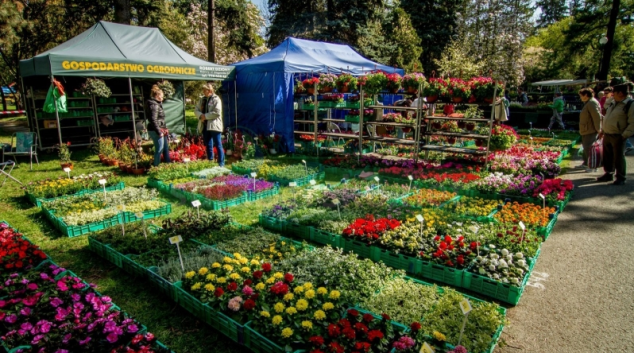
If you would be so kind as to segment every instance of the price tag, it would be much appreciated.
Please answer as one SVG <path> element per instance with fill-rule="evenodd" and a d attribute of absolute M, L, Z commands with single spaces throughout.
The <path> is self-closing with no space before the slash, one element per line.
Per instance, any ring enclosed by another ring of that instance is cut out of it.
<path fill-rule="evenodd" d="M 257 136 L 253 138 L 255 141 L 258 141 L 258 137 Z"/>
<path fill-rule="evenodd" d="M 521 220 L 519 223 L 519 226 L 522 230 L 523 231 L 526 229 L 524 224 Z"/>
<path fill-rule="evenodd" d="M 105 185 L 107 183 L 106 179 L 101 179 L 98 181 L 100 185 Z"/>
<path fill-rule="evenodd" d="M 297 187 L 297 182 L 289 182 L 289 187 Z"/>
<path fill-rule="evenodd" d="M 251 174 L 250 172 L 251 177 L 255 178 L 257 175 L 257 173 L 256 172 L 252 172 Z"/>
<path fill-rule="evenodd" d="M 180 236 L 169 237 L 170 244 L 177 244 L 181 242 L 182 242 L 182 237 Z"/>
<path fill-rule="evenodd" d="M 141 219 L 145 218 L 144 217 L 144 214 L 141 212 L 137 212 L 136 214 L 135 212 L 135 217 Z"/>
<path fill-rule="evenodd" d="M 341 202 L 337 199 L 333 199 L 332 202 L 334 205 L 339 205 L 340 203 Z"/>
<path fill-rule="evenodd" d="M 125 209 L 125 205 L 118 205 L 116 206 L 116 210 L 117 210 L 121 212 L 125 211 L 126 207 Z"/>
<path fill-rule="evenodd" d="M 467 299 L 465 299 L 459 303 L 460 307 L 463 313 L 463 315 L 467 315 L 472 309 L 472 307 L 469 300 Z"/>
<path fill-rule="evenodd" d="M 188 157 L 184 157 L 183 160 L 183 162 L 188 163 L 189 163 L 191 159 Z"/>
<path fill-rule="evenodd" d="M 63 171 L 67 173 L 70 173 L 71 169 L 69 167 L 65 167 L 64 169 L 63 167 Z"/>
<path fill-rule="evenodd" d="M 416 219 L 420 222 L 422 223 L 424 221 L 424 217 L 423 216 L 419 214 L 420 215 L 416 215 Z"/>
<path fill-rule="evenodd" d="M 192 206 L 195 207 L 199 207 L 201 206 L 201 202 L 199 200 L 195 200 L 191 202 Z"/>
<path fill-rule="evenodd" d="M 541 193 L 540 192 L 539 197 L 543 199 L 541 200 L 545 200 L 545 196 Z"/>
<path fill-rule="evenodd" d="M 433 349 L 432 350 L 431 346 L 426 342 L 425 341 L 419 352 L 420 353 L 435 353 Z"/>
<path fill-rule="evenodd" d="M 408 175 L 408 179 L 411 181 L 413 181 L 413 176 L 412 175 Z"/>
<path fill-rule="evenodd" d="M 377 176 L 375 176 L 374 179 L 377 183 L 380 181 L 379 177 Z"/>

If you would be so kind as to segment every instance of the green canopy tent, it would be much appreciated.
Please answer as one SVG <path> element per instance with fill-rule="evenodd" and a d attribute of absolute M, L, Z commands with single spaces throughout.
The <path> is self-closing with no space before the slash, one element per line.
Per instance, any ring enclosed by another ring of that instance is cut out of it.
<path fill-rule="evenodd" d="M 156 28 L 151 28 L 118 24 L 100 21 L 85 32 L 54 48 L 29 59 L 20 61 L 21 78 L 29 80 L 39 77 L 48 76 L 51 81 L 57 76 L 73 77 L 127 78 L 129 93 L 128 99 L 132 106 L 131 113 L 136 136 L 136 121 L 132 83 L 132 79 L 146 79 L 181 81 L 201 80 L 206 81 L 220 81 L 235 80 L 234 67 L 218 65 L 196 58 L 179 48 L 171 42 Z M 182 82 L 176 82 L 177 92 L 172 99 L 167 100 L 164 104 L 168 126 L 172 131 L 181 132 L 185 131 L 184 94 Z M 62 143 L 62 128 L 56 111 L 59 143 Z M 36 104 L 29 104 L 29 108 L 37 111 Z"/>

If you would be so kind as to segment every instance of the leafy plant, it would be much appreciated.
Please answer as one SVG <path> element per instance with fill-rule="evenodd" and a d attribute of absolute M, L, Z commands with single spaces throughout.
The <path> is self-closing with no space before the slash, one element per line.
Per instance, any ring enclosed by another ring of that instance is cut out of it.
<path fill-rule="evenodd" d="M 422 96 L 427 97 L 431 97 L 435 96 L 442 97 L 446 95 L 448 91 L 448 81 L 442 78 L 432 78 L 434 77 L 428 79 L 427 84 L 423 90 Z"/>
<path fill-rule="evenodd" d="M 360 78 L 359 81 L 359 85 L 363 87 L 364 91 L 367 95 L 373 95 L 377 94 L 381 91 L 386 88 L 388 82 L 388 78 L 384 73 L 379 71 L 379 72 L 369 74 Z"/>
<path fill-rule="evenodd" d="M 171 82 L 167 80 L 163 80 L 158 82 L 157 81 L 157 86 L 163 91 L 165 99 L 170 98 L 174 95 L 175 91 L 175 89 Z"/>
<path fill-rule="evenodd" d="M 347 87 L 350 93 L 358 89 L 358 80 L 356 77 L 345 73 L 338 76 L 335 82 L 338 91 L 341 92 L 344 90 L 344 87 Z"/>
<path fill-rule="evenodd" d="M 160 276 L 173 283 L 181 280 L 185 273 L 199 269 L 210 265 L 216 262 L 222 262 L 224 255 L 216 251 L 209 247 L 201 246 L 200 248 L 193 250 L 182 255 L 183 265 L 185 269 L 183 273 L 180 260 L 178 256 L 169 258 L 158 263 L 158 273 Z"/>
<path fill-rule="evenodd" d="M 448 95 L 454 98 L 458 98 L 469 99 L 471 95 L 471 88 L 468 83 L 458 78 L 449 78 L 448 85 Z"/>
<path fill-rule="evenodd" d="M 319 75 L 319 80 L 318 89 L 319 91 L 326 90 L 330 90 L 335 88 L 337 77 L 336 75 L 328 73 L 324 74 Z"/>
<path fill-rule="evenodd" d="M 72 153 L 71 151 L 70 153 L 69 147 L 71 143 L 70 144 L 70 141 L 65 144 L 59 144 L 55 146 L 58 150 L 58 154 L 61 163 L 69 163 L 71 162 L 70 157 Z"/>
<path fill-rule="evenodd" d="M 402 82 L 402 86 L 406 91 L 409 89 L 416 91 L 418 91 L 421 84 L 423 85 L 423 89 L 424 89 L 427 83 L 424 74 L 420 73 L 413 73 L 409 74 L 406 74 L 403 78 Z"/>
<path fill-rule="evenodd" d="M 103 80 L 94 78 L 87 78 L 85 83 L 82 86 L 80 91 L 85 95 L 93 95 L 99 97 L 108 98 L 112 93 L 108 86 L 107 86 Z"/>

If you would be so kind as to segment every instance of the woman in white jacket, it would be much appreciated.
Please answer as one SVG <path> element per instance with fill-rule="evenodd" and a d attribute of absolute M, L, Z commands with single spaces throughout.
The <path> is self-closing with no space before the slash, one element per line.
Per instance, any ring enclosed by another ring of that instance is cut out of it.
<path fill-rule="evenodd" d="M 199 120 L 198 130 L 203 133 L 204 142 L 207 149 L 207 155 L 209 160 L 214 160 L 214 155 L 213 148 L 216 147 L 218 152 L 218 162 L 219 166 L 225 166 L 225 156 L 222 144 L 223 118 L 222 115 L 222 104 L 220 99 L 216 94 L 212 84 L 208 83 L 203 86 L 203 91 L 204 97 L 202 97 L 195 107 L 195 114 Z"/>

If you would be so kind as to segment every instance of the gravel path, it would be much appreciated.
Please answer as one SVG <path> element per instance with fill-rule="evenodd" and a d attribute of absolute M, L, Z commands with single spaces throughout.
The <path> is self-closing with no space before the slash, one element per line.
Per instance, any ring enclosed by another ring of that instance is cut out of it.
<path fill-rule="evenodd" d="M 632 273 L 634 266 L 634 153 L 630 153 L 627 158 L 629 179 L 623 187 L 594 182 L 594 178 L 602 175 L 602 171 L 591 173 L 571 169 L 563 178 L 573 180 L 576 188 L 573 198 L 559 218 L 552 234 L 542 246 L 542 251 L 526 289 L 518 306 L 507 311 L 510 323 L 501 337 L 507 345 L 495 351 L 501 353 L 528 352 L 544 353 L 551 352 L 564 353 L 571 352 L 634 352 L 634 277 Z M 580 162 L 574 161 L 573 166 Z"/>

